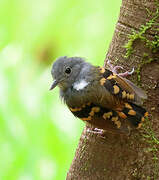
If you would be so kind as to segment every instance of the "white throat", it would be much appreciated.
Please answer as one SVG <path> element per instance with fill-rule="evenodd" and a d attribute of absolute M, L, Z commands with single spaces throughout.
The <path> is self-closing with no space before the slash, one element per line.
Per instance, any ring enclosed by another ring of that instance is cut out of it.
<path fill-rule="evenodd" d="M 83 89 L 90 83 L 83 79 L 79 80 L 81 81 L 76 82 L 73 84 L 73 88 L 77 90 L 78 91 Z"/>

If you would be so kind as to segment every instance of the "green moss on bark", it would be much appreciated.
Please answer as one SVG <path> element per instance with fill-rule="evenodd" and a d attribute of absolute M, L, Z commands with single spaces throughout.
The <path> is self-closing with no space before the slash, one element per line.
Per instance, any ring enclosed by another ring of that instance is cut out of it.
<path fill-rule="evenodd" d="M 159 9 L 157 8 L 156 12 L 154 14 L 153 18 L 146 23 L 145 25 L 141 25 L 141 27 L 140 27 L 138 32 L 134 30 L 132 30 L 132 34 L 130 34 L 128 38 L 129 38 L 128 42 L 124 45 L 125 50 L 126 48 L 126 53 L 124 57 L 127 58 L 131 55 L 134 51 L 133 45 L 136 40 L 140 40 L 146 43 L 144 44 L 152 50 L 152 53 L 157 53 L 155 52 L 159 51 L 159 35 L 156 34 L 153 39 L 154 40 L 148 40 L 145 35 L 148 29 L 152 28 L 153 25 L 157 25 L 156 20 L 159 16 Z M 155 29 L 153 30 L 159 31 L 159 28 Z"/>

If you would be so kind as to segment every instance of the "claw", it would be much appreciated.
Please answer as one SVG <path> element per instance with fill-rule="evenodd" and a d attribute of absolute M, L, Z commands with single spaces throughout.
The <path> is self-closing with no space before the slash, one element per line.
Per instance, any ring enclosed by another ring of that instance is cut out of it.
<path fill-rule="evenodd" d="M 134 68 L 133 66 L 132 71 L 128 72 L 129 74 L 130 75 L 134 73 Z"/>
<path fill-rule="evenodd" d="M 118 75 L 122 77 L 127 77 L 128 75 L 132 75 L 134 71 L 134 67 L 133 66 L 132 71 L 127 71 L 123 73 L 119 73 Z"/>
<path fill-rule="evenodd" d="M 89 128 L 88 127 L 87 132 L 91 132 L 92 133 L 97 134 L 104 138 L 105 132 L 103 129 L 93 128 Z"/>

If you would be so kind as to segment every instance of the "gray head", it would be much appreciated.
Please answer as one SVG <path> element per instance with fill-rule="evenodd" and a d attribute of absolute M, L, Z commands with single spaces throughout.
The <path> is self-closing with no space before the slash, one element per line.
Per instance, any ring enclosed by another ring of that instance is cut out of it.
<path fill-rule="evenodd" d="M 81 71 L 81 70 L 84 65 L 85 64 L 89 64 L 85 62 L 84 59 L 83 59 L 79 57 L 70 57 L 64 56 L 59 58 L 54 62 L 54 63 L 52 67 L 51 73 L 54 80 L 52 85 L 50 89 L 51 90 L 57 86 L 57 85 L 63 90 L 67 89 L 67 88 L 71 87 L 71 86 L 74 82 Z"/>

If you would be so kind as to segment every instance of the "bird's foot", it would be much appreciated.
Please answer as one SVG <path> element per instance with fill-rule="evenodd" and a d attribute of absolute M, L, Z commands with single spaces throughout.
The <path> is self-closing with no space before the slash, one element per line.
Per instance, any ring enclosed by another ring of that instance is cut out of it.
<path fill-rule="evenodd" d="M 89 132 L 100 135 L 102 138 L 105 138 L 105 130 L 96 128 L 89 128 L 88 127 L 87 132 Z"/>
<path fill-rule="evenodd" d="M 123 73 L 118 73 L 118 70 L 121 69 L 123 70 L 124 68 L 121 66 L 114 66 L 110 63 L 110 59 L 109 61 L 108 59 L 107 64 L 110 68 L 110 69 L 113 73 L 118 75 L 122 77 L 126 77 L 133 74 L 134 70 L 134 69 L 133 67 L 132 71 L 126 71 Z"/>

